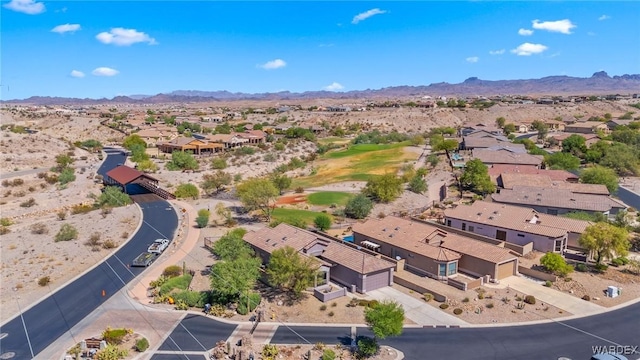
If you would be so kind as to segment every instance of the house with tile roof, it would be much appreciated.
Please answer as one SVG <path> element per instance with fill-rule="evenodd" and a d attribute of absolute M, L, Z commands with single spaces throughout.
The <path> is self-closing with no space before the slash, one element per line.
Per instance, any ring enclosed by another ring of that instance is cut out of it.
<path fill-rule="evenodd" d="M 503 164 L 524 166 L 528 166 L 536 168 L 540 168 L 543 161 L 543 156 L 539 155 L 533 155 L 526 153 L 522 153 L 509 148 L 500 148 L 499 150 L 479 149 L 473 150 L 473 158 L 476 158 L 482 161 L 485 165 L 490 166 L 496 164 Z"/>
<path fill-rule="evenodd" d="M 551 179 L 551 177 L 545 174 L 533 174 L 511 173 L 502 173 L 498 178 L 498 184 L 501 188 L 508 189 L 512 189 L 517 186 L 521 186 L 538 187 L 569 190 L 574 193 L 601 195 L 609 196 L 610 193 L 605 185 L 599 184 L 591 184 L 560 181 L 555 181 Z"/>
<path fill-rule="evenodd" d="M 393 278 L 395 263 L 354 248 L 325 236 L 292 226 L 288 224 L 282 223 L 273 228 L 265 228 L 245 234 L 244 239 L 262 259 L 264 263 L 268 263 L 271 253 L 275 250 L 288 246 L 294 248 L 302 255 L 317 259 L 320 263 L 320 271 L 325 274 L 325 278 L 345 286 L 351 291 L 362 293 L 388 286 L 393 284 Z"/>
<path fill-rule="evenodd" d="M 619 211 L 626 209 L 625 205 L 615 200 L 607 195 L 602 195 L 578 193 L 568 189 L 516 185 L 511 189 L 503 189 L 498 193 L 490 195 L 493 201 L 499 203 L 532 208 L 539 212 L 554 215 L 561 215 L 571 212 L 582 211 L 590 213 L 601 213 L 610 217 L 615 216 Z"/>
<path fill-rule="evenodd" d="M 508 164 L 494 164 L 488 168 L 489 175 L 493 182 L 497 184 L 498 186 L 503 187 L 501 183 L 500 175 L 506 173 L 511 174 L 536 175 L 546 175 L 553 181 L 571 182 L 575 183 L 579 181 L 579 177 L 573 173 L 563 170 L 540 169 L 528 166 L 523 166 Z"/>
<path fill-rule="evenodd" d="M 441 280 L 457 276 L 459 272 L 481 277 L 488 275 L 493 279 L 502 279 L 517 274 L 518 261 L 517 256 L 507 249 L 441 229 L 433 225 L 414 220 L 391 216 L 380 219 L 374 219 L 353 225 L 354 240 L 355 244 L 372 249 L 382 254 L 398 260 L 404 259 L 406 270 Z"/>
<path fill-rule="evenodd" d="M 533 243 L 532 249 L 543 252 L 553 252 L 562 253 L 569 246 L 573 248 L 579 248 L 578 239 L 591 222 L 561 217 L 541 213 L 531 208 L 515 206 L 485 201 L 477 201 L 470 205 L 461 205 L 451 209 L 446 209 L 444 213 L 444 222 L 447 226 L 522 246 Z"/>

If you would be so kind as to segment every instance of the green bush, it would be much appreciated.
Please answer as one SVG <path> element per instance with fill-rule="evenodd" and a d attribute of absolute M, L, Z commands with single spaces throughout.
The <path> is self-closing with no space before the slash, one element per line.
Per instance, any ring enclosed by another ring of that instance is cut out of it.
<path fill-rule="evenodd" d="M 362 358 L 367 358 L 373 356 L 377 354 L 379 350 L 379 346 L 377 342 L 374 338 L 365 337 L 357 341 L 358 349 L 358 356 Z"/>
<path fill-rule="evenodd" d="M 72 207 L 71 212 L 73 215 L 80 214 L 84 214 L 92 211 L 95 210 L 94 206 L 87 204 L 84 205 L 80 204 Z"/>
<path fill-rule="evenodd" d="M 189 198 L 198 199 L 199 195 L 199 191 L 197 187 L 195 185 L 191 184 L 179 184 L 174 194 L 177 198 Z"/>
<path fill-rule="evenodd" d="M 208 297 L 208 292 L 201 292 L 195 291 L 185 290 L 183 291 L 172 294 L 172 296 L 176 302 L 182 301 L 189 307 L 198 307 L 202 308 L 207 303 Z"/>
<path fill-rule="evenodd" d="M 439 308 L 444 310 L 448 308 L 450 306 L 446 303 L 443 303 L 439 305 Z"/>
<path fill-rule="evenodd" d="M 423 299 L 427 302 L 431 301 L 434 297 L 433 294 L 429 293 L 424 293 L 423 295 Z"/>
<path fill-rule="evenodd" d="M 490 303 L 486 304 L 486 306 L 489 310 L 490 309 L 494 307 L 494 304 L 493 303 Z"/>
<path fill-rule="evenodd" d="M 211 163 L 212 170 L 213 169 L 224 169 L 227 167 L 227 163 L 225 159 L 221 158 L 214 158 Z"/>
<path fill-rule="evenodd" d="M 579 263 L 575 265 L 575 270 L 579 272 L 587 272 L 588 270 L 587 264 Z"/>
<path fill-rule="evenodd" d="M 261 295 L 258 293 L 249 293 L 248 305 L 247 302 L 247 297 L 242 295 L 238 301 L 237 312 L 241 315 L 245 315 L 254 310 L 260 304 L 261 300 Z M 247 305 L 251 306 L 247 309 Z"/>
<path fill-rule="evenodd" d="M 615 267 L 619 267 L 619 266 L 623 265 L 623 261 L 618 258 L 614 258 L 616 259 L 611 260 L 611 265 Z"/>
<path fill-rule="evenodd" d="M 525 303 L 533 305 L 536 303 L 536 300 L 534 296 L 532 295 L 527 295 L 526 297 L 525 295 L 524 301 Z"/>
<path fill-rule="evenodd" d="M 138 340 L 137 339 L 135 346 L 136 351 L 141 352 L 143 352 L 147 350 L 149 346 L 149 343 L 147 339 L 146 338 L 142 338 Z"/>
<path fill-rule="evenodd" d="M 181 267 L 177 265 L 170 265 L 164 269 L 162 275 L 167 276 L 165 277 L 171 278 L 181 276 L 183 271 L 182 267 Z"/>
<path fill-rule="evenodd" d="M 547 287 L 552 287 L 553 283 L 551 281 L 547 280 L 546 282 L 545 280 L 544 286 Z"/>
<path fill-rule="evenodd" d="M 118 328 L 114 329 L 106 328 L 102 334 L 102 338 L 110 345 L 118 345 L 122 343 L 125 337 L 129 332 L 126 328 Z"/>
<path fill-rule="evenodd" d="M 168 280 L 160 287 L 159 294 L 164 295 L 170 293 L 173 289 L 186 290 L 192 280 L 192 276 L 188 274 L 176 277 L 175 277 Z"/>
<path fill-rule="evenodd" d="M 78 232 L 76 228 L 69 224 L 63 224 L 60 229 L 58 233 L 56 234 L 54 238 L 55 242 L 66 241 L 77 239 L 78 235 Z"/>
<path fill-rule="evenodd" d="M 0 225 L 3 226 L 9 226 L 13 224 L 13 221 L 10 219 L 5 217 L 0 219 Z"/>
<path fill-rule="evenodd" d="M 275 360 L 278 354 L 278 349 L 276 345 L 270 344 L 265 344 L 263 348 L 261 353 L 262 357 L 262 359 L 267 360 Z"/>
<path fill-rule="evenodd" d="M 321 360 L 334 360 L 336 356 L 335 352 L 331 349 L 327 349 L 329 348 L 323 350 L 323 354 L 322 355 Z"/>
<path fill-rule="evenodd" d="M 609 267 L 605 264 L 596 264 L 594 267 L 595 270 L 599 273 L 605 273 L 608 268 Z"/>
<path fill-rule="evenodd" d="M 121 349 L 114 345 L 107 345 L 107 347 L 99 351 L 94 355 L 94 359 L 99 360 L 108 360 L 123 359 L 128 356 L 128 350 L 124 349 Z"/>
<path fill-rule="evenodd" d="M 459 315 L 462 314 L 463 310 L 459 308 L 457 308 L 453 310 L 453 312 L 455 315 Z"/>

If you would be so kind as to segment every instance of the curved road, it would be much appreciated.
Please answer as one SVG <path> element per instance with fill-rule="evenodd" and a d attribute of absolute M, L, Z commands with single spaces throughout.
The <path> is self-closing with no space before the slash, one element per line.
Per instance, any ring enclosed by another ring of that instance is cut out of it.
<path fill-rule="evenodd" d="M 439 359 L 507 360 L 524 359 L 538 360 L 542 359 L 553 360 L 564 358 L 575 360 L 585 360 L 593 356 L 593 346 L 619 346 L 618 351 L 628 352 L 625 356 L 629 359 L 640 359 L 640 302 L 629 306 L 606 313 L 578 319 L 533 325 L 493 327 L 457 328 L 406 328 L 401 336 L 382 340 L 381 344 L 391 346 L 402 351 L 408 360 Z M 217 341 L 226 339 L 233 331 L 236 326 L 223 323 L 200 315 L 187 315 L 158 350 L 162 352 L 152 356 L 153 360 L 202 359 L 202 355 L 195 355 L 188 352 L 202 352 L 204 347 L 208 349 L 213 348 Z M 273 344 L 306 344 L 305 339 L 311 344 L 321 342 L 328 345 L 337 344 L 349 345 L 351 329 L 347 326 L 337 325 L 334 327 L 294 326 L 279 326 L 270 341 Z M 373 336 L 368 328 L 357 328 L 357 336 Z"/>
<path fill-rule="evenodd" d="M 144 268 L 129 268 L 128 264 L 142 252 L 146 251 L 147 247 L 154 239 L 162 237 L 172 239 L 178 225 L 178 216 L 169 203 L 163 200 L 138 204 L 142 208 L 144 222 L 138 232 L 125 245 L 99 265 L 67 285 L 43 299 L 38 303 L 0 327 L 0 359 L 9 358 L 12 354 L 14 359 L 31 359 L 107 300 L 143 271 Z M 97 172 L 102 175 L 125 160 L 125 156 L 118 149 L 104 149 L 109 154 Z"/>

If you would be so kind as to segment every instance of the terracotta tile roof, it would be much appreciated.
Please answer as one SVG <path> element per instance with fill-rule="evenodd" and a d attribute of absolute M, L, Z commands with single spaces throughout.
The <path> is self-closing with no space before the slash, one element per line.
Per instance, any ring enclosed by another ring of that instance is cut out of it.
<path fill-rule="evenodd" d="M 150 138 L 158 138 L 163 137 L 163 133 L 160 131 L 156 129 L 143 129 L 134 134 L 136 134 L 143 138 L 147 137 Z"/>
<path fill-rule="evenodd" d="M 589 221 L 577 220 L 556 216 L 539 213 L 533 209 L 529 208 L 484 201 L 477 201 L 470 205 L 461 205 L 451 209 L 446 209 L 444 213 L 445 218 L 456 219 L 480 224 L 484 224 L 499 228 L 508 229 L 555 238 L 564 236 L 568 232 L 582 233 L 587 226 L 591 225 Z"/>
<path fill-rule="evenodd" d="M 504 173 L 531 174 L 539 174 L 548 176 L 552 181 L 567 181 L 571 180 L 578 181 L 578 176 L 565 170 L 559 170 L 539 169 L 529 166 L 521 166 L 509 164 L 493 164 L 488 170 L 490 177 L 493 179 Z"/>
<path fill-rule="evenodd" d="M 496 202 L 511 204 L 521 206 L 539 206 L 555 208 L 569 209 L 579 211 L 597 211 L 602 212 L 609 211 L 613 208 L 624 208 L 625 206 L 607 196 L 587 194 L 575 193 L 567 189 L 560 189 L 540 187 L 522 186 L 516 186 L 512 189 L 507 189 L 503 190 L 498 194 L 492 194 L 492 199 Z"/>
<path fill-rule="evenodd" d="M 447 232 L 434 226 L 420 222 L 391 216 L 381 219 L 369 220 L 364 223 L 358 223 L 353 226 L 353 231 L 380 242 L 392 245 L 438 261 L 449 261 L 459 259 L 465 255 L 481 258 L 495 263 L 499 263 L 516 258 L 509 250 L 473 239 Z"/>
<path fill-rule="evenodd" d="M 601 184 L 572 183 L 561 181 L 553 181 L 548 175 L 538 174 L 506 173 L 502 173 L 499 178 L 499 182 L 504 189 L 511 189 L 515 186 L 546 187 L 557 189 L 564 189 L 569 190 L 575 193 L 589 194 L 608 195 L 610 194 L 606 186 Z"/>
<path fill-rule="evenodd" d="M 493 137 L 476 137 L 466 136 L 463 140 L 464 146 L 469 149 L 474 148 L 487 148 L 500 145 L 507 144 L 512 144 L 507 140 L 500 140 Z"/>
<path fill-rule="evenodd" d="M 366 274 L 395 267 L 395 264 L 368 254 L 306 230 L 282 223 L 274 228 L 266 228 L 245 234 L 244 240 L 255 247 L 270 253 L 277 249 L 287 246 L 292 247 L 298 251 L 302 252 L 317 244 L 324 246 L 324 251 L 318 257 L 322 260 L 335 264 L 339 264 L 352 270 L 362 274 Z"/>
<path fill-rule="evenodd" d="M 112 179 L 123 185 L 125 185 L 138 178 L 143 176 L 152 180 L 157 181 L 156 179 L 133 168 L 126 166 L 122 165 L 113 169 L 106 173 L 107 176 Z"/>
<path fill-rule="evenodd" d="M 507 150 L 503 150 L 493 151 L 485 149 L 478 149 L 473 151 L 473 157 L 479 159 L 486 164 L 511 164 L 541 166 L 543 159 L 543 157 L 539 155 L 535 155 L 515 153 Z"/>

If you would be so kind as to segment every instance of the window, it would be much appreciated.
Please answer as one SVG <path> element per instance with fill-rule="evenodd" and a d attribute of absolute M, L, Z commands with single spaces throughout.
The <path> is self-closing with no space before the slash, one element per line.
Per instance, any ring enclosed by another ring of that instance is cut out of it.
<path fill-rule="evenodd" d="M 462 226 L 461 228 L 464 232 L 466 229 L 466 223 L 462 223 Z"/>
<path fill-rule="evenodd" d="M 525 235 L 523 234 L 517 234 L 518 237 L 525 237 Z"/>
<path fill-rule="evenodd" d="M 448 263 L 448 274 L 449 276 L 454 275 L 457 273 L 457 262 L 450 262 L 452 263 Z"/>
<path fill-rule="evenodd" d="M 496 239 L 504 241 L 506 240 L 506 231 L 498 230 L 496 230 Z"/>
<path fill-rule="evenodd" d="M 446 275 L 446 264 L 441 264 L 443 263 L 439 264 L 438 263 L 439 269 L 439 276 L 445 277 Z"/>
<path fill-rule="evenodd" d="M 474 232 L 474 226 L 469 226 L 469 232 Z"/>
<path fill-rule="evenodd" d="M 556 252 L 561 253 L 563 249 L 563 241 L 561 238 L 560 240 L 556 240 L 554 244 L 554 252 Z"/>
<path fill-rule="evenodd" d="M 451 220 L 447 220 L 447 226 L 449 226 L 450 228 L 451 224 Z"/>

